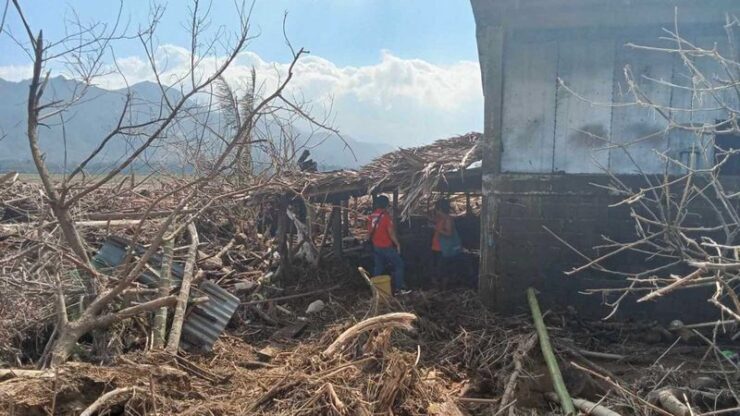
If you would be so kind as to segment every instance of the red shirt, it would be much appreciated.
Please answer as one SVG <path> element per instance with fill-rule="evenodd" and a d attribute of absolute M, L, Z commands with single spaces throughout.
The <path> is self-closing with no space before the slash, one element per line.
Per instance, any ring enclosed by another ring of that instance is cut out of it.
<path fill-rule="evenodd" d="M 377 209 L 369 216 L 368 227 L 368 231 L 369 235 L 372 235 L 372 243 L 374 247 L 381 248 L 389 248 L 394 246 L 390 236 L 390 231 L 393 225 L 390 214 L 384 209 Z"/>

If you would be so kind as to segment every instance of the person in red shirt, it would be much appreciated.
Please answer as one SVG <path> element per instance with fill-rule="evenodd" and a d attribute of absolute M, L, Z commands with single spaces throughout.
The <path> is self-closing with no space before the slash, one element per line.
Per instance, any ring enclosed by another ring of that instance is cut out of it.
<path fill-rule="evenodd" d="M 369 217 L 368 226 L 368 231 L 373 248 L 374 264 L 374 276 L 382 275 L 389 264 L 393 267 L 392 275 L 394 292 L 407 292 L 404 277 L 404 264 L 400 255 L 401 249 L 395 230 L 392 215 L 388 212 L 389 200 L 386 196 L 380 195 L 375 200 L 375 208 L 373 212 Z"/>

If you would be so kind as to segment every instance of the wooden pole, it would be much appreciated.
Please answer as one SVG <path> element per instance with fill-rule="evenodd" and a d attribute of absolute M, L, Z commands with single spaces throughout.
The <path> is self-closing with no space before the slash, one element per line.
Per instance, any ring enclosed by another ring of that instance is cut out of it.
<path fill-rule="evenodd" d="M 358 211 L 358 207 L 359 205 L 357 196 L 353 196 L 353 203 L 352 218 L 353 216 L 352 225 L 357 227 L 358 223 L 358 215 L 359 215 Z"/>
<path fill-rule="evenodd" d="M 195 275 L 196 262 L 197 258 L 197 248 L 199 244 L 199 238 L 195 224 L 191 222 L 187 227 L 191 240 L 183 273 L 183 276 L 173 317 L 171 329 L 166 347 L 166 351 L 176 356 L 179 348 L 182 328 L 185 317 L 186 308 L 190 293 L 190 287 Z"/>
<path fill-rule="evenodd" d="M 562 409 L 566 415 L 575 415 L 575 410 L 573 402 L 567 390 L 550 343 L 549 336 L 547 332 L 535 293 L 532 287 L 527 290 L 527 296 L 533 319 L 540 343 L 542 352 L 553 382 L 553 387 L 559 399 Z"/>
<path fill-rule="evenodd" d="M 164 297 L 168 296 L 171 288 L 171 271 L 173 258 L 174 242 L 175 236 L 171 236 L 163 242 L 163 252 L 159 283 L 158 286 L 158 297 Z M 166 327 L 168 311 L 168 307 L 161 307 L 155 312 L 153 335 L 153 342 L 152 349 L 159 350 L 165 347 L 166 340 Z M 174 232 L 174 227 L 170 226 L 168 233 Z"/>
<path fill-rule="evenodd" d="M 341 201 L 342 213 L 342 234 L 345 238 L 350 235 L 349 212 L 349 199 L 345 199 Z"/>
<path fill-rule="evenodd" d="M 314 234 L 313 230 L 315 223 L 315 211 L 310 201 L 306 201 L 306 212 L 307 238 L 312 241 L 313 241 Z"/>
<path fill-rule="evenodd" d="M 332 209 L 331 219 L 332 231 L 333 252 L 338 260 L 342 257 L 342 222 L 341 207 L 338 205 L 334 205 Z"/>

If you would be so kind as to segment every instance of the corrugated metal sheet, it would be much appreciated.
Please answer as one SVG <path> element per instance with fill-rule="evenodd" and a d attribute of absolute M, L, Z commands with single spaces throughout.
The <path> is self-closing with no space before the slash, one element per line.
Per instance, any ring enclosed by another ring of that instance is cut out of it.
<path fill-rule="evenodd" d="M 557 74 L 557 42 L 539 42 L 527 43 L 525 47 L 508 48 L 506 52 L 504 75 L 504 96 L 502 137 L 504 151 L 502 155 L 502 171 L 507 172 L 525 172 L 550 173 L 553 169 L 553 146 L 555 123 L 555 109 Z"/>
<path fill-rule="evenodd" d="M 212 282 L 204 281 L 195 292 L 200 292 L 209 298 L 208 302 L 193 307 L 183 325 L 182 332 L 182 342 L 189 349 L 198 352 L 209 352 L 225 328 L 240 303 L 238 298 Z"/>
<path fill-rule="evenodd" d="M 115 236 L 111 236 L 105 240 L 102 247 L 93 258 L 93 264 L 98 268 L 102 270 L 114 268 L 122 264 L 129 246 L 130 242 L 125 239 Z M 180 262 L 173 262 L 172 269 L 172 274 L 173 286 L 177 287 L 181 281 L 184 271 L 184 265 Z M 157 286 L 158 277 L 149 271 L 144 271 L 137 281 L 151 287 Z M 155 270 L 160 271 L 162 262 L 162 255 L 156 254 L 150 258 L 149 265 Z M 144 254 L 145 250 L 143 246 L 136 246 L 134 252 L 138 255 Z"/>
<path fill-rule="evenodd" d="M 211 350 L 216 340 L 220 337 L 239 304 L 239 299 L 214 283 L 209 281 L 204 281 L 196 288 L 191 291 L 191 298 L 196 297 L 206 296 L 210 299 L 204 304 L 194 306 L 190 311 L 183 324 L 181 345 L 194 352 L 207 352 Z M 109 269 L 117 267 L 123 263 L 128 247 L 130 243 L 124 239 L 113 236 L 107 239 L 99 251 L 93 259 L 95 266 L 101 269 Z M 177 287 L 182 280 L 184 269 L 183 263 L 173 263 L 172 269 L 173 287 Z M 139 277 L 138 281 L 151 287 L 156 287 L 158 280 L 157 276 L 150 272 L 145 272 Z M 161 255 L 154 255 L 148 264 L 155 270 L 160 270 L 162 259 Z M 140 246 L 136 246 L 134 251 L 138 254 L 142 254 L 145 249 Z"/>

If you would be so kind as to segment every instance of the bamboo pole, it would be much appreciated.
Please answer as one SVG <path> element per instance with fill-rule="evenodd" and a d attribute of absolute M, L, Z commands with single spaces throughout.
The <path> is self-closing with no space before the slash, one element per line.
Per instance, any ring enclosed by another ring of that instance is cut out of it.
<path fill-rule="evenodd" d="M 561 407 L 566 415 L 575 415 L 575 409 L 572 399 L 567 390 L 550 343 L 549 337 L 547 331 L 533 287 L 526 290 L 528 301 L 532 314 L 533 320 L 539 339 L 542 352 L 553 382 L 553 387 L 560 401 Z"/>

